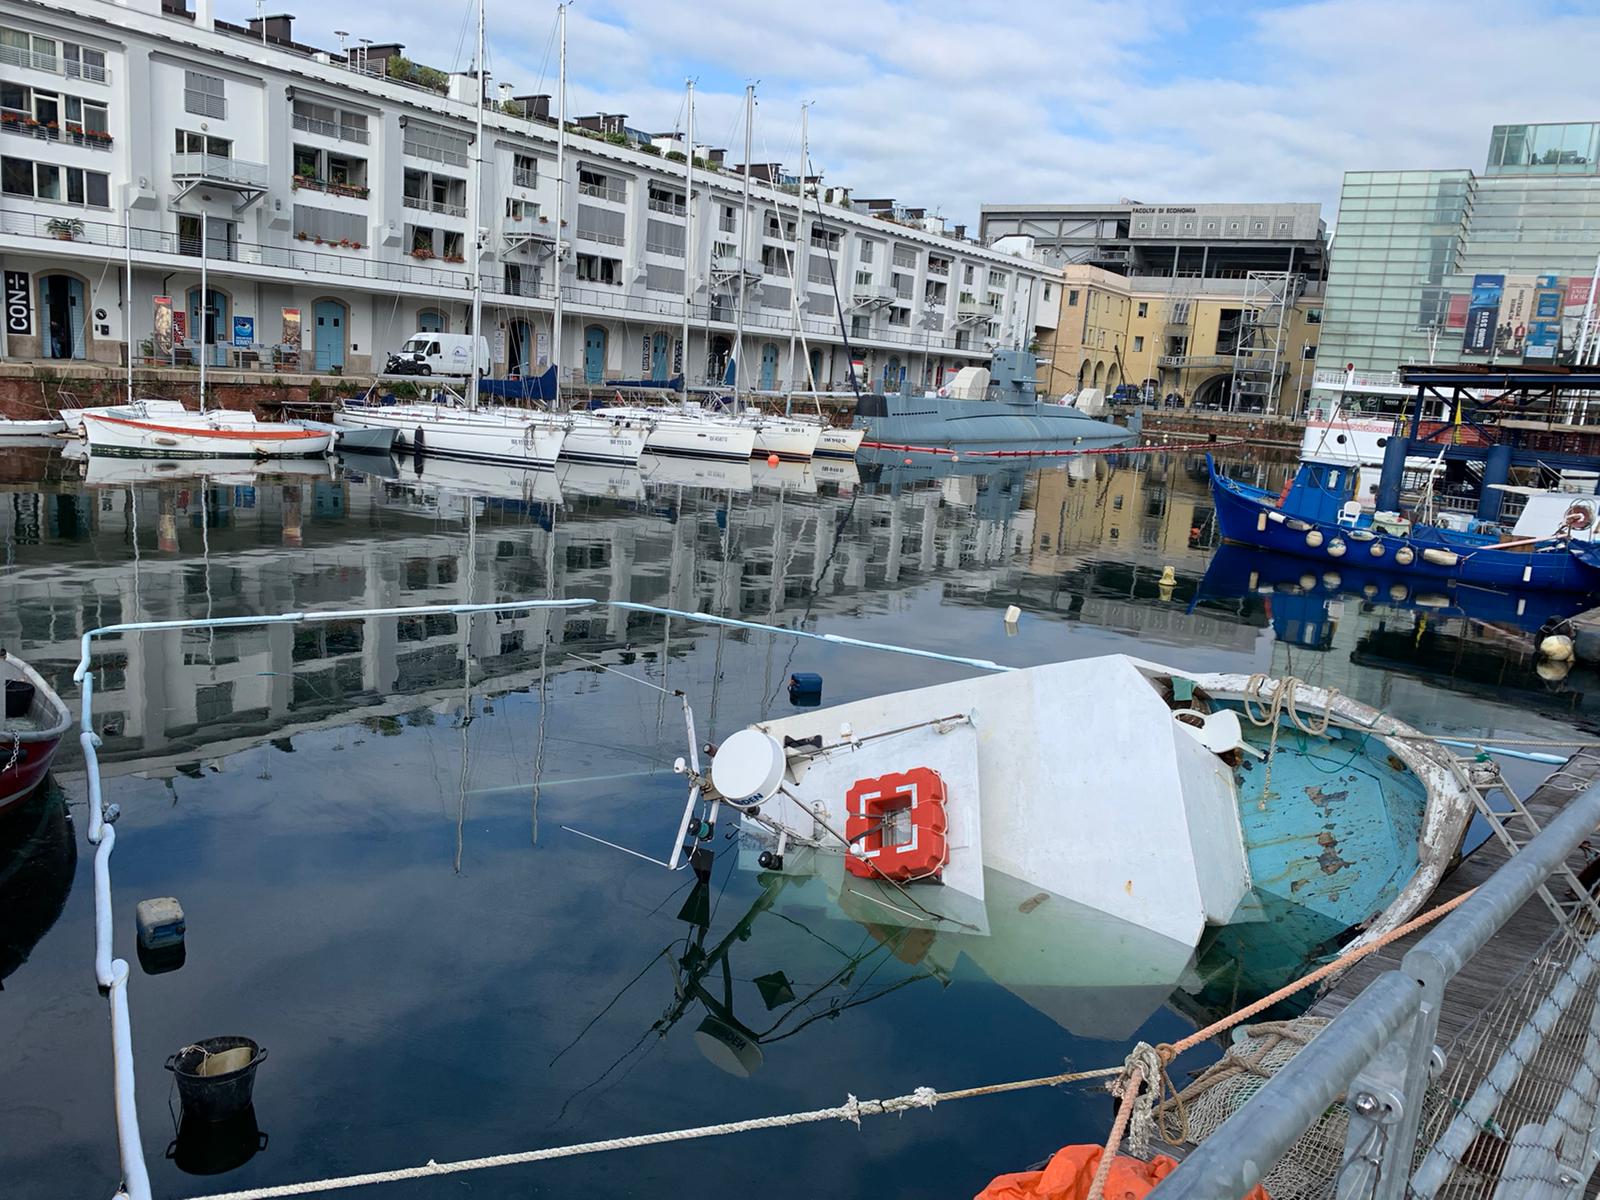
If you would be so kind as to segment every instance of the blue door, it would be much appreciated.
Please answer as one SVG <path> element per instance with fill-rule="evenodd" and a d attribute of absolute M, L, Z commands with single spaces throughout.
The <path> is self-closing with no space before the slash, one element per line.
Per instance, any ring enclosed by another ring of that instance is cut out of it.
<path fill-rule="evenodd" d="M 821 391 L 826 385 L 823 368 L 823 357 L 820 349 L 814 349 L 810 351 L 810 379 L 807 384 L 808 387 L 814 387 Z"/>
<path fill-rule="evenodd" d="M 206 353 L 208 366 L 225 366 L 228 343 L 231 337 L 231 327 L 229 297 L 213 289 L 209 290 L 209 303 L 203 327 L 199 288 L 191 288 L 188 293 L 189 327 L 189 340 L 195 348 L 195 354 Z"/>
<path fill-rule="evenodd" d="M 585 329 L 584 374 L 585 382 L 593 384 L 603 381 L 606 343 L 606 330 L 598 325 L 591 325 Z"/>
<path fill-rule="evenodd" d="M 445 332 L 443 315 L 436 310 L 427 309 L 419 312 L 417 332 Z"/>
<path fill-rule="evenodd" d="M 886 392 L 896 392 L 900 391 L 902 369 L 900 361 L 897 357 L 891 356 L 887 361 L 884 368 L 883 377 L 884 388 Z"/>
<path fill-rule="evenodd" d="M 337 301 L 321 300 L 314 305 L 315 339 L 315 368 L 320 373 L 327 373 L 336 368 L 342 371 L 345 364 L 345 321 L 346 309 Z"/>
<path fill-rule="evenodd" d="M 764 345 L 762 349 L 760 375 L 760 390 L 769 392 L 776 390 L 776 376 L 778 356 L 778 349 L 776 345 L 769 342 Z"/>
<path fill-rule="evenodd" d="M 66 275 L 45 275 L 39 282 L 42 334 L 43 358 L 80 359 L 86 357 L 84 332 L 85 324 L 84 286 L 80 280 Z"/>
<path fill-rule="evenodd" d="M 664 382 L 669 379 L 668 338 L 665 333 L 656 333 L 652 340 L 651 377 L 653 381 Z"/>

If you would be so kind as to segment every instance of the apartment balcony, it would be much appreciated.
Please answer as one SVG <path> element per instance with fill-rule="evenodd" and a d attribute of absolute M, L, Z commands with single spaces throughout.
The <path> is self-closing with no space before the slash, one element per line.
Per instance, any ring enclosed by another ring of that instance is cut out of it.
<path fill-rule="evenodd" d="M 626 186 L 604 185 L 594 183 L 580 182 L 578 189 L 580 196 L 591 197 L 619 203 L 625 203 L 627 198 Z"/>
<path fill-rule="evenodd" d="M 292 115 L 292 125 L 295 130 L 309 133 L 341 141 L 364 145 L 369 143 L 370 135 L 368 130 L 352 126 L 342 125 L 297 113 Z"/>
<path fill-rule="evenodd" d="M 955 319 L 958 324 L 968 325 L 992 319 L 997 313 L 987 304 L 968 298 L 958 299 L 955 309 Z"/>
<path fill-rule="evenodd" d="M 295 176 L 291 182 L 291 189 L 296 190 L 307 190 L 321 192 L 328 195 L 353 199 L 364 200 L 369 197 L 370 189 L 366 186 L 325 180 L 309 176 Z"/>
<path fill-rule="evenodd" d="M 871 311 L 888 307 L 897 299 L 896 289 L 890 284 L 865 284 L 857 283 L 852 286 L 851 295 L 851 308 L 858 311 Z"/>
<path fill-rule="evenodd" d="M 652 196 L 648 201 L 648 210 L 680 218 L 686 216 L 686 206 L 657 198 Z"/>
<path fill-rule="evenodd" d="M 737 255 L 723 255 L 713 255 L 711 262 L 711 278 L 714 283 L 737 282 L 741 276 L 749 283 L 759 283 L 763 277 L 762 264 L 758 259 L 742 258 Z"/>
<path fill-rule="evenodd" d="M 513 186 L 531 189 L 537 188 L 538 184 L 537 170 L 519 169 L 514 169 L 512 179 Z"/>
<path fill-rule="evenodd" d="M 0 131 L 34 138 L 38 140 L 81 146 L 93 149 L 109 151 L 114 143 L 110 132 L 88 130 L 77 124 L 62 125 L 39 122 L 30 115 L 14 111 L 0 112 Z"/>
<path fill-rule="evenodd" d="M 1211 355 L 1171 355 L 1158 357 L 1157 362 L 1159 367 L 1178 370 L 1201 369 L 1233 368 L 1237 357 L 1232 354 L 1215 354 Z"/>
<path fill-rule="evenodd" d="M 408 194 L 403 197 L 403 206 L 407 208 L 452 217 L 465 218 L 467 212 L 466 205 L 434 200 Z"/>
<path fill-rule="evenodd" d="M 547 218 L 542 219 L 530 215 L 519 218 L 503 217 L 501 231 L 505 252 L 512 252 L 534 248 L 541 253 L 553 253 L 558 227 Z"/>
<path fill-rule="evenodd" d="M 109 84 L 112 78 L 110 69 L 70 60 L 60 56 L 39 53 L 7 45 L 0 45 L 0 66 L 29 69 L 67 78 L 101 84 Z"/>
<path fill-rule="evenodd" d="M 948 265 L 935 265 L 931 260 L 926 271 L 927 276 L 934 278 L 948 278 L 949 273 L 949 269 Z"/>
<path fill-rule="evenodd" d="M 269 185 L 270 172 L 266 164 L 210 154 L 181 152 L 172 154 L 171 171 L 173 180 L 180 190 L 172 199 L 176 204 L 197 188 L 204 187 L 233 192 L 237 198 L 233 206 L 235 212 L 241 211 L 265 194 Z"/>

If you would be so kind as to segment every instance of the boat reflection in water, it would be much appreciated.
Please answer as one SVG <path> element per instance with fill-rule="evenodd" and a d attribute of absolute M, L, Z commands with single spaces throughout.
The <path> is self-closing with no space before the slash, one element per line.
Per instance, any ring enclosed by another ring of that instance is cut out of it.
<path fill-rule="evenodd" d="M 0 985 L 26 963 L 32 951 L 59 918 L 72 887 L 77 859 L 76 842 L 64 794 L 49 777 L 30 797 L 0 813 L 0 935 Z"/>
<path fill-rule="evenodd" d="M 122 487 L 157 483 L 166 479 L 189 480 L 202 479 L 220 484 L 239 486 L 275 481 L 331 481 L 334 477 L 332 463 L 324 458 L 279 459 L 266 462 L 251 458 L 194 458 L 168 460 L 146 457 L 91 456 L 77 460 L 84 483 L 91 487 Z"/>

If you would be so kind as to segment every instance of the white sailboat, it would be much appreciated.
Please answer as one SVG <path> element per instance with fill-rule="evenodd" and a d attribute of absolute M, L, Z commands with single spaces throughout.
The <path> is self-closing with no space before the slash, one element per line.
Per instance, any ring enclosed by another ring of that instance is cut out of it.
<path fill-rule="evenodd" d="M 414 452 L 531 467 L 553 467 L 570 433 L 582 423 L 584 431 L 579 444 L 606 461 L 637 461 L 644 446 L 631 450 L 635 437 L 576 420 L 577 414 L 566 416 L 511 408 L 478 406 L 481 363 L 477 360 L 482 339 L 473 336 L 467 393 L 464 402 L 446 390 L 437 390 L 432 401 L 390 404 L 345 400 L 335 412 L 334 423 L 341 428 L 394 429 L 397 448 Z M 481 241 L 477 229 L 482 207 L 484 124 L 484 3 L 477 4 L 476 83 L 476 137 L 472 168 L 469 268 L 473 289 L 471 330 L 482 328 Z M 606 457 L 606 450 L 614 446 L 619 457 Z"/>
<path fill-rule="evenodd" d="M 332 433 L 291 423 L 261 421 L 251 412 L 220 410 L 206 412 L 206 329 L 210 306 L 208 284 L 207 213 L 201 212 L 201 239 L 199 395 L 200 411 L 194 414 L 179 407 L 177 412 L 151 411 L 148 400 L 137 415 L 117 415 L 82 409 L 80 415 L 89 455 L 171 458 L 307 458 L 325 456 L 332 442 Z M 130 351 L 128 385 L 132 410 L 132 355 Z M 128 256 L 131 281 L 131 249 Z"/>

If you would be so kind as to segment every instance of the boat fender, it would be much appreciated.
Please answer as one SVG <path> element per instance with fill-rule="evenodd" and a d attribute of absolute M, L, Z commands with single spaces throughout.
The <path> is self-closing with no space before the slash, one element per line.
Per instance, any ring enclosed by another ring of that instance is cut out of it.
<path fill-rule="evenodd" d="M 1317 582 L 1316 576 L 1310 573 L 1306 573 L 1299 577 L 1299 586 L 1302 591 L 1311 591 L 1315 589 Z"/>
<path fill-rule="evenodd" d="M 1323 544 L 1324 537 L 1321 531 L 1316 529 L 1310 529 L 1305 536 L 1305 544 L 1311 548 L 1317 548 Z"/>
<path fill-rule="evenodd" d="M 1330 556 L 1337 558 L 1345 555 L 1347 548 L 1346 543 L 1341 539 L 1336 537 L 1327 544 L 1326 551 Z"/>
<path fill-rule="evenodd" d="M 1370 555 L 1374 558 L 1382 558 L 1386 551 L 1386 547 L 1382 541 L 1373 541 L 1369 548 Z"/>
<path fill-rule="evenodd" d="M 1375 540 L 1375 536 L 1370 530 L 1360 529 L 1350 529 L 1347 536 L 1352 540 L 1360 542 L 1371 542 Z"/>
<path fill-rule="evenodd" d="M 1425 561 L 1432 564 L 1449 567 L 1455 567 L 1460 562 L 1460 555 L 1453 551 L 1434 547 L 1424 549 L 1422 557 Z"/>
<path fill-rule="evenodd" d="M 1377 597 L 1379 593 L 1379 589 L 1377 585 L 1372 583 L 1368 583 L 1363 586 L 1362 591 L 1363 595 L 1369 600 Z"/>
<path fill-rule="evenodd" d="M 413 447 L 415 453 L 420 454 L 424 452 L 424 431 L 422 427 L 418 427 L 414 432 L 414 438 Z"/>
<path fill-rule="evenodd" d="M 1405 601 L 1408 595 L 1408 589 L 1403 585 L 1397 583 L 1391 586 L 1388 593 L 1391 600 L 1396 603 L 1400 603 Z"/>
<path fill-rule="evenodd" d="M 1331 590 L 1336 590 L 1342 585 L 1342 577 L 1336 572 L 1329 571 L 1323 574 L 1323 582 L 1324 586 Z"/>
<path fill-rule="evenodd" d="M 1420 593 L 1415 596 L 1413 601 L 1418 607 L 1440 609 L 1448 608 L 1451 603 L 1450 599 L 1447 595 L 1436 593 Z"/>
<path fill-rule="evenodd" d="M 1395 561 L 1398 565 L 1405 566 L 1410 565 L 1414 560 L 1415 554 L 1411 547 L 1402 545 L 1395 553 Z"/>
<path fill-rule="evenodd" d="M 1570 662 L 1574 656 L 1574 646 L 1572 638 L 1564 635 L 1552 635 L 1545 638 L 1539 643 L 1538 650 L 1540 655 L 1544 658 L 1559 662 Z"/>
<path fill-rule="evenodd" d="M 1276 523 L 1282 524 L 1287 522 L 1288 518 L 1283 513 L 1275 511 L 1268 511 L 1264 514 L 1268 519 Z"/>
<path fill-rule="evenodd" d="M 1308 522 L 1295 518 L 1290 518 L 1285 521 L 1286 527 L 1295 532 L 1304 532 L 1312 528 Z"/>

